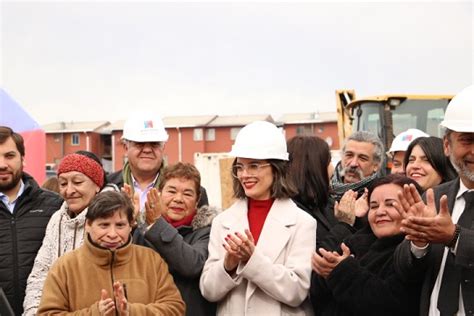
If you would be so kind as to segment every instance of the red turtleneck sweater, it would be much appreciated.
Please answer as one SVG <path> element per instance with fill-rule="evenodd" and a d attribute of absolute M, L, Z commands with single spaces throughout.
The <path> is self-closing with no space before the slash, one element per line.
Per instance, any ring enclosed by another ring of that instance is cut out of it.
<path fill-rule="evenodd" d="M 257 244 L 258 240 L 264 224 L 267 216 L 274 201 L 274 199 L 262 200 L 254 200 L 249 198 L 248 203 L 248 216 L 249 228 L 254 238 L 255 244 Z"/>

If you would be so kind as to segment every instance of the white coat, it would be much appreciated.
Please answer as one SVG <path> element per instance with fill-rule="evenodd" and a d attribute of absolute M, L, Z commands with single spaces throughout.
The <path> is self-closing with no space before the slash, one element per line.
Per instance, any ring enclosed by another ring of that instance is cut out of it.
<path fill-rule="evenodd" d="M 209 247 L 209 255 L 200 278 L 200 288 L 204 297 L 210 301 L 218 302 L 217 315 L 313 315 L 308 298 L 311 275 L 311 256 L 316 246 L 316 220 L 301 209 L 290 199 L 279 199 L 275 200 L 268 214 L 254 252 L 246 264 L 240 263 L 234 276 L 230 276 L 224 269 L 224 262 L 225 250 L 222 245 L 226 235 L 244 231 L 249 228 L 247 213 L 247 200 L 241 199 L 216 217 L 212 224 Z"/>

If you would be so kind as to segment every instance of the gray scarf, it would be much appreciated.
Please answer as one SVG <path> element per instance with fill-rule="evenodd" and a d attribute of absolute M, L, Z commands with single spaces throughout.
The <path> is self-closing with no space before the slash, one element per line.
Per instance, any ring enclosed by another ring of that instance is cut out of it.
<path fill-rule="evenodd" d="M 336 166 L 334 174 L 330 181 L 331 191 L 330 196 L 333 200 L 338 201 L 341 199 L 343 195 L 346 191 L 351 190 L 358 192 L 358 197 L 364 192 L 364 188 L 368 187 L 373 181 L 381 176 L 380 172 L 373 173 L 371 176 L 367 177 L 356 183 L 352 183 L 344 184 L 342 177 L 342 170 L 343 168 L 340 161 Z"/>

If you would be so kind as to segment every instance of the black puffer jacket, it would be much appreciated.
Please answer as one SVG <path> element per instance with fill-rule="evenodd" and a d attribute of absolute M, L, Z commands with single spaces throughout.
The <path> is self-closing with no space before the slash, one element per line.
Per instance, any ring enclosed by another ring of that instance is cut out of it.
<path fill-rule="evenodd" d="M 21 315 L 23 309 L 22 305 L 25 293 L 26 282 L 33 266 L 36 255 L 42 243 L 44 236 L 46 227 L 51 216 L 55 211 L 59 209 L 63 201 L 59 195 L 53 192 L 41 189 L 31 176 L 24 174 L 22 179 L 25 185 L 24 191 L 18 199 L 13 214 L 8 209 L 4 203 L 0 201 L 0 286 L 4 291 L 16 315 Z"/>

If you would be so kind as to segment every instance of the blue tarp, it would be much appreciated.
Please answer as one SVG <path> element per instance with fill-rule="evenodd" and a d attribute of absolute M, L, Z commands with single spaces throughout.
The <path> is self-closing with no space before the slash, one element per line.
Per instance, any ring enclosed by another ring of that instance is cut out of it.
<path fill-rule="evenodd" d="M 11 128 L 16 132 L 20 132 L 41 129 L 40 125 L 36 121 L 14 100 L 0 87 L 0 125 L 7 126 Z"/>

